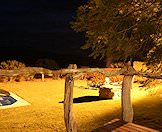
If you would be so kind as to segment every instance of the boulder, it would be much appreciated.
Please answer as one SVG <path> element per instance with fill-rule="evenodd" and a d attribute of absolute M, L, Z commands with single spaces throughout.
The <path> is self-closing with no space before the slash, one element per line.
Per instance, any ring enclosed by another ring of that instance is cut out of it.
<path fill-rule="evenodd" d="M 112 89 L 106 88 L 100 88 L 99 91 L 99 98 L 104 99 L 112 99 L 114 95 L 114 93 L 110 90 Z"/>

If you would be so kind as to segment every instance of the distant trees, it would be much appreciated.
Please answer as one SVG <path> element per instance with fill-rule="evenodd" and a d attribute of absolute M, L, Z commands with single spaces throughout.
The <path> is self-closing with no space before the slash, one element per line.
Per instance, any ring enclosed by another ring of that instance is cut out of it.
<path fill-rule="evenodd" d="M 40 67 L 41 67 L 53 70 L 58 70 L 59 68 L 59 67 L 55 60 L 46 58 L 42 58 L 38 59 L 35 63 L 35 66 Z"/>

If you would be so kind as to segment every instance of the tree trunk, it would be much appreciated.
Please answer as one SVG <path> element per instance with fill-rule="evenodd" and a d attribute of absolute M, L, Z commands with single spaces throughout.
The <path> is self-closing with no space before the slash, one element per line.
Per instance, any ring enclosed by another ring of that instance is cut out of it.
<path fill-rule="evenodd" d="M 131 100 L 131 92 L 132 84 L 133 76 L 125 75 L 123 79 L 122 88 L 122 119 L 127 122 L 132 122 L 133 120 L 133 110 Z"/>
<path fill-rule="evenodd" d="M 74 118 L 72 109 L 73 99 L 73 91 L 74 81 L 72 75 L 73 74 L 68 74 L 66 77 L 65 83 L 65 87 L 64 100 L 64 118 L 66 127 L 66 131 L 69 132 L 77 132 L 77 128 L 75 119 Z"/>

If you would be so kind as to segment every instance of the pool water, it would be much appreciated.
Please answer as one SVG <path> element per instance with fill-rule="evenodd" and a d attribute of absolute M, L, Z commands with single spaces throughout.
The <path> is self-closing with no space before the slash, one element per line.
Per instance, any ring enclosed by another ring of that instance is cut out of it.
<path fill-rule="evenodd" d="M 1 96 L 0 94 L 0 106 L 3 106 L 10 105 L 14 104 L 17 100 L 10 96 Z"/>

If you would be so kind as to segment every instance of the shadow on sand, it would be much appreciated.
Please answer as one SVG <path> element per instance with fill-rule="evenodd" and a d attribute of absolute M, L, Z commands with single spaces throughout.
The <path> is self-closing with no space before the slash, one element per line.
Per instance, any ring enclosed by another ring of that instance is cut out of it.
<path fill-rule="evenodd" d="M 79 103 L 90 102 L 104 100 L 111 100 L 109 99 L 102 99 L 98 97 L 100 96 L 84 96 L 76 98 L 73 99 L 73 103 Z M 63 103 L 63 101 L 62 101 L 58 103 Z"/>

